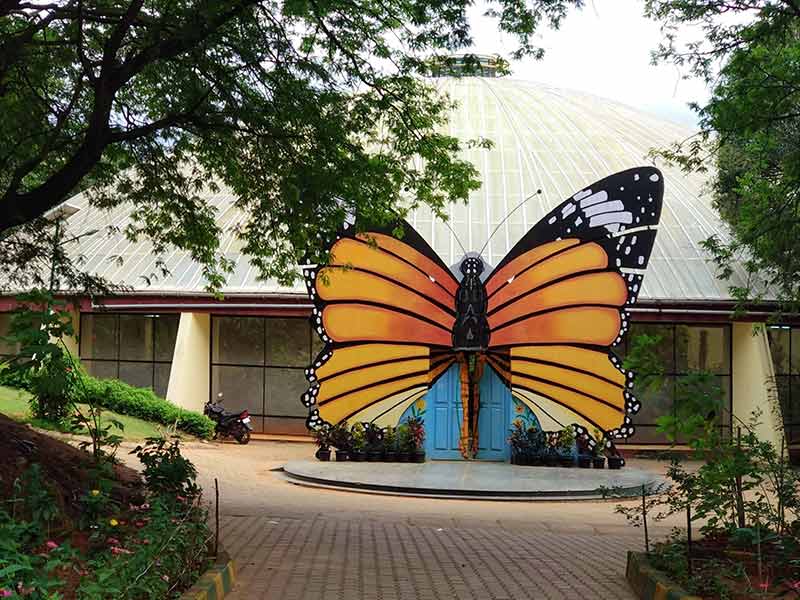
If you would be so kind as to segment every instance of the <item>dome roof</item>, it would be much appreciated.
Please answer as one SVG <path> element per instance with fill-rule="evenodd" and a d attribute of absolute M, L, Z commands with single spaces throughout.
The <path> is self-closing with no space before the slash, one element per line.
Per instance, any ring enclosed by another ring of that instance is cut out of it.
<path fill-rule="evenodd" d="M 463 140 L 483 137 L 495 142 L 491 149 L 466 149 L 463 156 L 474 163 L 484 184 L 471 194 L 468 204 L 451 204 L 449 224 L 467 251 L 481 250 L 490 233 L 523 199 L 541 189 L 542 193 L 531 198 L 499 227 L 482 255 L 489 264 L 497 264 L 521 236 L 550 210 L 586 186 L 614 172 L 649 163 L 648 150 L 688 138 L 692 131 L 623 105 L 581 93 L 507 78 L 446 76 L 432 81 L 458 104 L 449 123 L 449 133 Z M 729 301 L 728 282 L 718 280 L 700 242 L 715 233 L 725 237 L 725 227 L 702 191 L 703 177 L 685 174 L 676 168 L 659 165 L 665 176 L 665 194 L 660 226 L 639 301 L 710 302 Z M 80 250 L 87 269 L 141 293 L 204 293 L 202 269 L 182 250 L 164 257 L 170 275 L 145 283 L 145 278 L 156 269 L 149 242 L 130 243 L 121 233 L 110 237 L 98 235 L 83 241 Z M 224 190 L 208 194 L 208 202 L 218 210 L 218 222 L 226 233 L 220 248 L 236 265 L 223 291 L 228 294 L 305 294 L 304 287 L 286 288 L 269 281 L 260 281 L 230 229 L 243 216 L 234 205 L 234 195 Z M 459 261 L 463 253 L 455 236 L 443 222 L 434 220 L 427 206 L 414 211 L 409 220 L 449 266 Z M 131 213 L 125 205 L 106 212 L 89 206 L 84 194 L 68 201 L 80 209 L 68 222 L 76 232 L 113 225 L 123 228 Z M 742 272 L 738 272 L 730 283 L 742 285 Z M 121 255 L 123 262 L 112 260 Z"/>
<path fill-rule="evenodd" d="M 541 189 L 542 193 L 529 199 L 498 228 L 482 255 L 491 264 L 497 264 L 530 227 L 561 202 L 592 183 L 620 170 L 652 163 L 646 156 L 651 148 L 665 147 L 690 136 L 692 131 L 618 103 L 582 93 L 507 78 L 445 77 L 434 80 L 437 86 L 459 104 L 449 123 L 450 134 L 463 140 L 481 137 L 494 141 L 494 148 L 466 150 L 465 155 L 479 170 L 483 186 L 471 195 L 468 204 L 451 204 L 449 224 L 467 251 L 480 250 L 495 227 L 524 199 Z M 680 302 L 729 300 L 728 282 L 720 281 L 700 242 L 715 234 L 725 237 L 726 228 L 703 192 L 704 177 L 682 173 L 678 168 L 658 164 L 665 178 L 665 193 L 659 229 L 639 299 Z M 430 209 L 422 206 L 411 217 L 412 224 L 449 265 L 458 261 L 463 253 L 453 233 L 440 221 L 432 221 Z"/>

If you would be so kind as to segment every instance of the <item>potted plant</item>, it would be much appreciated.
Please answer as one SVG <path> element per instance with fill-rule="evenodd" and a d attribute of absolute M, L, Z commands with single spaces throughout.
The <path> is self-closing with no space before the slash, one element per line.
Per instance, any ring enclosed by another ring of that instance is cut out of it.
<path fill-rule="evenodd" d="M 364 423 L 364 428 L 365 442 L 367 454 L 367 461 L 372 462 L 378 462 L 382 459 L 383 451 L 383 441 L 382 443 L 383 431 L 378 426 L 373 423 Z"/>
<path fill-rule="evenodd" d="M 313 435 L 316 444 L 318 448 L 315 454 L 316 458 L 321 461 L 330 461 L 331 453 L 330 447 L 331 445 L 331 429 L 329 425 L 326 424 L 318 429 L 314 430 Z"/>
<path fill-rule="evenodd" d="M 596 443 L 591 449 L 592 451 L 592 466 L 596 469 L 602 469 L 605 465 L 605 458 L 604 454 L 605 448 L 605 438 L 603 433 L 596 429 L 594 431 L 594 436 Z"/>
<path fill-rule="evenodd" d="M 353 424 L 350 431 L 352 441 L 352 445 L 350 455 L 351 460 L 355 462 L 363 462 L 366 457 L 365 449 L 366 445 L 366 441 L 365 432 L 363 424 L 358 422 Z"/>
<path fill-rule="evenodd" d="M 568 425 L 558 432 L 556 444 L 559 464 L 563 467 L 571 467 L 574 463 L 572 452 L 575 444 L 575 431 L 573 426 Z"/>
<path fill-rule="evenodd" d="M 383 440 L 382 440 L 384 452 L 383 451 L 384 460 L 388 462 L 393 462 L 397 460 L 397 453 L 396 449 L 397 439 L 396 429 L 392 426 L 387 426 L 383 433 Z"/>
<path fill-rule="evenodd" d="M 624 460 L 621 455 L 617 454 L 610 454 L 608 457 L 608 469 L 619 469 L 624 465 Z"/>
<path fill-rule="evenodd" d="M 410 429 L 407 423 L 403 423 L 397 427 L 397 448 L 398 446 L 397 458 L 398 462 L 408 462 L 410 458 L 410 452 L 413 447 L 413 442 L 411 438 L 411 434 Z"/>
<path fill-rule="evenodd" d="M 544 459 L 547 449 L 547 434 L 536 426 L 532 424 L 527 427 L 525 433 L 527 448 L 526 464 L 537 466 L 544 464 Z"/>
<path fill-rule="evenodd" d="M 528 452 L 528 442 L 525 429 L 521 419 L 515 419 L 512 423 L 512 427 L 509 431 L 508 441 L 511 451 L 511 465 L 520 465 L 525 464 Z"/>
<path fill-rule="evenodd" d="M 350 451 L 352 446 L 352 441 L 349 430 L 345 423 L 339 423 L 332 427 L 330 431 L 330 445 L 336 449 L 336 462 L 348 460 Z"/>
<path fill-rule="evenodd" d="M 425 452 L 424 447 L 425 435 L 424 422 L 420 417 L 414 416 L 408 420 L 410 435 L 413 447 L 409 458 L 411 462 L 420 463 L 425 463 Z"/>
<path fill-rule="evenodd" d="M 576 439 L 576 444 L 578 451 L 578 455 L 577 460 L 579 468 L 591 468 L 592 464 L 592 450 L 590 445 L 588 436 L 582 435 Z"/>
<path fill-rule="evenodd" d="M 550 467 L 557 466 L 559 457 L 558 454 L 558 432 L 547 432 L 545 440 L 545 447 L 543 453 L 543 459 L 544 465 Z"/>

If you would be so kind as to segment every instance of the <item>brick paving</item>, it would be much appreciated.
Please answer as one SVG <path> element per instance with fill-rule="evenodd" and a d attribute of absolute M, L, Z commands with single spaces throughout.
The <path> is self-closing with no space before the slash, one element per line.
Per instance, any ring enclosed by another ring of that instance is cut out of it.
<path fill-rule="evenodd" d="M 262 442 L 241 446 L 230 444 L 187 444 L 183 451 L 195 464 L 207 498 L 213 497 L 214 479 L 219 478 L 222 545 L 236 560 L 239 580 L 229 600 L 405 600 L 630 599 L 634 598 L 624 578 L 626 551 L 642 547 L 641 531 L 628 527 L 609 502 L 499 502 L 382 496 L 308 488 L 290 484 L 276 469 L 289 460 L 311 459 L 314 449 L 310 444 Z M 651 526 L 651 539 L 665 534 L 682 520 Z M 641 460 L 636 466 L 662 473 L 665 465 Z M 136 467 L 135 459 L 123 454 Z"/>
<path fill-rule="evenodd" d="M 585 533 L 558 531 L 545 526 L 520 526 L 436 527 L 393 520 L 358 520 L 315 515 L 307 519 L 255 516 L 226 516 L 222 522 L 222 541 L 229 553 L 236 558 L 238 571 L 236 588 L 230 599 L 322 600 L 430 600 L 475 599 L 497 600 L 538 599 L 635 598 L 624 579 L 626 549 L 639 547 L 635 536 L 599 533 L 590 526 Z M 513 510 L 514 504 L 503 504 L 502 510 Z"/>

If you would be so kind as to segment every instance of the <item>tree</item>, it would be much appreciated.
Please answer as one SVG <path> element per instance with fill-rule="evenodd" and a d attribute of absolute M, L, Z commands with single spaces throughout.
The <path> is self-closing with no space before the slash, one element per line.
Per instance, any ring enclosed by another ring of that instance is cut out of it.
<path fill-rule="evenodd" d="M 700 134 L 659 153 L 693 171 L 716 167 L 711 182 L 714 204 L 731 228 L 731 239 L 716 235 L 704 242 L 725 277 L 731 276 L 734 261 L 742 261 L 750 277 L 746 285 L 730 288 L 741 305 L 761 298 L 769 286 L 790 311 L 800 303 L 800 252 L 796 251 L 800 232 L 800 3 L 796 0 L 646 0 L 647 15 L 662 21 L 665 38 L 653 58 L 671 61 L 706 80 L 713 92 L 708 103 L 695 105 L 700 121 Z M 691 24 L 702 34 L 698 40 L 685 40 L 686 26 Z"/>
<path fill-rule="evenodd" d="M 263 276 L 289 282 L 301 257 L 320 259 L 320 240 L 329 239 L 351 212 L 381 224 L 422 203 L 437 213 L 450 201 L 464 200 L 479 184 L 475 167 L 457 156 L 464 143 L 441 132 L 452 104 L 422 77 L 447 54 L 471 44 L 467 0 L 225 0 L 0 0 L 0 218 L 0 242 L 80 190 L 89 190 L 90 201 L 103 208 L 133 202 L 133 220 L 123 231 L 131 238 L 149 236 L 157 254 L 171 244 L 187 250 L 203 266 L 211 289 L 220 287 L 227 263 L 219 254 L 219 233 L 212 210 L 197 194 L 204 187 L 229 187 L 245 216 L 238 226 L 245 252 Z M 543 54 L 533 43 L 533 34 L 542 23 L 557 27 L 570 6 L 582 6 L 580 0 L 496 0 L 488 4 L 501 30 L 517 34 L 520 44 L 515 56 Z"/>

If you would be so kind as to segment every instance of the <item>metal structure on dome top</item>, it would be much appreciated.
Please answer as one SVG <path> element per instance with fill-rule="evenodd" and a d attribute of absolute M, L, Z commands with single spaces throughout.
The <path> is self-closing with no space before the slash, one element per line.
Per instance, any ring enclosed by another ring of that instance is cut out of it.
<path fill-rule="evenodd" d="M 477 447 L 480 376 L 485 368 L 493 369 L 514 397 L 529 407 L 546 430 L 571 425 L 593 445 L 590 430 L 602 430 L 605 440 L 628 438 L 634 431 L 630 416 L 640 410 L 640 403 L 631 395 L 632 377 L 611 350 L 628 329 L 628 308 L 636 301 L 655 238 L 665 184 L 660 171 L 650 166 L 618 172 L 581 190 L 554 209 L 528 231 L 494 269 L 478 253 L 470 252 L 451 270 L 408 223 L 399 223 L 405 234 L 399 239 L 391 235 L 395 227 L 360 231 L 348 226 L 332 245 L 330 265 L 304 269 L 308 292 L 315 305 L 311 319 L 325 346 L 306 372 L 310 386 L 301 401 L 311 410 L 307 425 L 312 429 L 344 421 L 395 425 L 405 410 L 428 391 L 435 381 L 455 363 L 460 367 L 462 414 L 459 449 L 465 458 L 475 458 Z"/>

